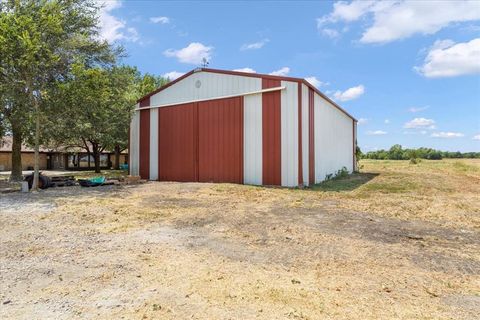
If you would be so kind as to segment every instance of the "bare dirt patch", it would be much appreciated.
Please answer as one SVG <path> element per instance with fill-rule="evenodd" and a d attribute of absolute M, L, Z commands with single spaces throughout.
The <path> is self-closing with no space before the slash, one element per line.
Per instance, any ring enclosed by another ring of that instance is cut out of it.
<path fill-rule="evenodd" d="M 0 196 L 0 316 L 5 319 L 29 318 L 176 319 L 475 319 L 480 312 L 480 231 L 476 226 L 465 223 L 464 216 L 451 217 L 449 207 L 440 205 L 429 215 L 422 215 L 424 203 L 417 199 L 418 214 L 389 214 L 388 205 L 377 213 L 371 209 L 376 208 L 378 199 L 365 210 L 352 210 L 355 201 L 370 201 L 377 191 L 365 187 L 370 183 L 388 183 L 382 176 L 387 170 L 381 168 L 367 182 L 345 191 L 311 191 L 227 185 L 184 183 L 151 183 L 133 186 L 112 186 L 89 189 L 76 187 L 43 191 L 37 194 L 9 194 Z M 448 196 L 438 191 L 435 195 L 421 194 L 427 203 L 434 201 L 431 197 Z M 476 215 L 475 208 L 466 205 L 465 209 Z M 395 196 L 389 199 L 393 203 L 402 198 Z M 464 185 L 464 190 L 476 188 Z"/>

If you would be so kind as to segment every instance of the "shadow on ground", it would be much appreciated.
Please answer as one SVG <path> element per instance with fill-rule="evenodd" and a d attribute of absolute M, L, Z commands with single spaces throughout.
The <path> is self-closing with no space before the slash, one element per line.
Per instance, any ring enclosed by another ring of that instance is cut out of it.
<path fill-rule="evenodd" d="M 378 173 L 355 173 L 347 176 L 347 177 L 329 180 L 312 186 L 310 190 L 315 191 L 334 191 L 338 192 L 347 191 L 352 191 L 365 184 L 379 175 Z"/>

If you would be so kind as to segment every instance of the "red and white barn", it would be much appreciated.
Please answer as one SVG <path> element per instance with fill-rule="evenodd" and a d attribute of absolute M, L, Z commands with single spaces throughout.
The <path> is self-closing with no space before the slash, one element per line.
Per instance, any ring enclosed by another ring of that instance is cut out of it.
<path fill-rule="evenodd" d="M 329 175 L 345 167 L 351 172 L 355 169 L 356 119 L 332 101 L 304 79 L 202 68 L 194 70 L 141 98 L 138 102 L 130 129 L 130 174 L 139 175 L 144 179 L 164 181 L 225 182 L 260 185 L 303 186 L 321 182 Z"/>

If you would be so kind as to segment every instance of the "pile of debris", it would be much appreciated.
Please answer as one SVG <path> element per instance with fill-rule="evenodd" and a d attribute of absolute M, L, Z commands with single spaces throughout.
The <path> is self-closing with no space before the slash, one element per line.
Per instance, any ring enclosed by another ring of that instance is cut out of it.
<path fill-rule="evenodd" d="M 79 185 L 83 187 L 93 187 L 109 185 L 133 184 L 137 184 L 146 182 L 146 180 L 142 180 L 139 176 L 129 176 L 125 178 L 113 179 L 108 179 L 104 176 L 100 176 L 87 179 L 75 179 L 74 175 L 64 176 L 61 175 L 57 176 L 48 176 L 44 175 L 40 172 L 39 176 L 38 187 L 41 189 L 45 189 L 53 187 L 59 187 L 72 186 Z M 32 188 L 34 178 L 32 174 L 25 176 L 24 180 L 28 185 L 28 190 Z"/>

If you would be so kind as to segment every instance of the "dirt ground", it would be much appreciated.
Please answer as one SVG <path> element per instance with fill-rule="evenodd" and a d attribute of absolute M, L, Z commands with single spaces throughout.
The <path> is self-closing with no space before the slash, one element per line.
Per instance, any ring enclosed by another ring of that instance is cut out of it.
<path fill-rule="evenodd" d="M 77 187 L 51 189 L 34 194 L 15 193 L 0 195 L 0 318 L 5 319 L 320 319 L 478 319 L 480 305 L 480 161 L 424 162 L 414 167 L 405 162 L 363 162 L 363 173 L 306 190 L 269 188 L 224 184 L 174 183 L 151 182 L 139 185 L 102 187 L 89 189 Z"/>

